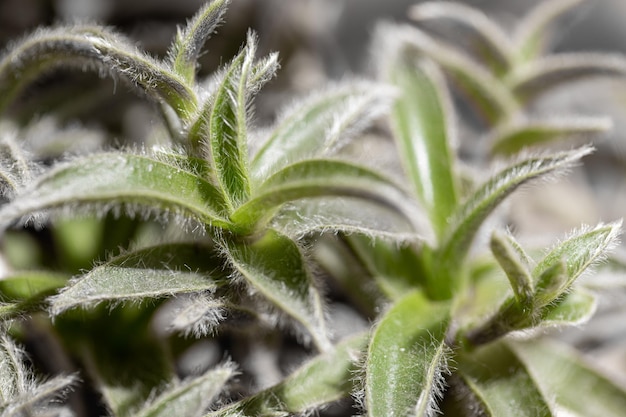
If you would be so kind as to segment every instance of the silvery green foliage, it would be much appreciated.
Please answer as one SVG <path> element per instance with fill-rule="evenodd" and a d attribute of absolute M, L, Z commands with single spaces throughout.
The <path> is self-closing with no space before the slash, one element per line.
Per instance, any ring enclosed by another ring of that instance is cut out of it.
<path fill-rule="evenodd" d="M 534 120 L 524 114 L 529 103 L 550 86 L 598 72 L 622 74 L 623 57 L 587 55 L 548 56 L 542 48 L 548 23 L 582 0 L 563 0 L 544 2 L 510 35 L 473 7 L 447 2 L 424 2 L 411 9 L 412 18 L 433 23 L 445 19 L 465 28 L 479 48 L 466 52 L 416 27 L 385 25 L 376 32 L 378 81 L 346 80 L 291 103 L 272 125 L 260 131 L 253 122 L 254 98 L 279 69 L 277 54 L 257 58 L 257 37 L 251 30 L 236 55 L 208 79 L 197 80 L 197 61 L 206 40 L 221 23 L 229 0 L 212 0 L 179 29 L 164 59 L 151 57 L 115 31 L 90 24 L 39 30 L 15 43 L 0 59 L 0 109 L 7 109 L 32 81 L 56 67 L 77 67 L 124 79 L 161 106 L 169 144 L 150 149 L 92 152 L 67 158 L 42 172 L 17 142 L 17 134 L 0 136 L 2 190 L 7 201 L 0 209 L 0 225 L 8 242 L 20 226 L 33 224 L 48 231 L 60 256 L 85 254 L 87 265 L 51 271 L 11 270 L 0 282 L 0 317 L 7 320 L 31 313 L 46 313 L 54 320 L 47 324 L 102 395 L 102 403 L 112 416 L 283 416 L 315 414 L 337 401 L 353 396 L 358 411 L 370 416 L 557 416 L 565 410 L 573 415 L 619 416 L 626 404 L 626 391 L 560 344 L 533 335 L 540 329 L 585 323 L 596 309 L 596 297 L 576 280 L 608 255 L 620 235 L 621 221 L 578 229 L 542 254 L 526 248 L 510 233 L 497 228 L 506 220 L 492 221 L 509 196 L 528 184 L 554 179 L 578 164 L 594 150 L 589 145 L 566 151 L 526 150 L 559 139 L 602 131 L 611 124 L 604 118 Z M 75 379 L 58 376 L 41 383 L 24 369 L 20 351 L 4 337 L 1 383 L 4 416 L 56 411 L 51 401 Z M 479 180 L 469 183 L 463 178 L 456 108 L 449 79 L 462 88 L 484 120 L 490 155 L 508 155 Z M 381 132 L 393 139 L 401 178 L 376 170 L 376 154 L 366 166 L 347 158 L 344 147 L 382 118 Z M 337 341 L 329 329 L 334 325 L 316 260 L 336 289 L 373 323 L 368 331 Z M 172 360 L 195 338 L 230 346 L 240 365 L 221 357 L 204 359 L 197 372 L 180 377 Z M 272 345 L 270 370 L 279 382 L 260 388 L 246 382 L 251 357 Z M 294 336 L 308 356 L 286 377 L 278 368 L 285 332 Z M 84 226 L 94 234 L 87 240 L 101 240 L 94 249 L 68 245 L 74 224 L 64 219 L 87 215 Z M 592 384 L 603 388 L 594 398 L 574 395 L 568 387 Z M 487 246 L 479 238 L 492 233 Z"/>

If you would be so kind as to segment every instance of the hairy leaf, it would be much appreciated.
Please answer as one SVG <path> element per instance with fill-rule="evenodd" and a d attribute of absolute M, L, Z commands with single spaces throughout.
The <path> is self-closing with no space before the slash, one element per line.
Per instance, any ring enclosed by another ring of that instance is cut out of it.
<path fill-rule="evenodd" d="M 534 292 L 534 286 L 531 272 L 526 264 L 524 259 L 520 259 L 519 255 L 515 247 L 510 241 L 507 235 L 498 232 L 494 232 L 491 237 L 490 246 L 492 252 L 497 261 L 507 275 L 517 301 L 520 305 L 530 305 Z"/>
<path fill-rule="evenodd" d="M 171 213 L 197 219 L 203 223 L 216 226 L 229 227 L 229 222 L 222 217 L 225 203 L 220 193 L 212 184 L 193 174 L 171 165 L 163 163 L 145 156 L 116 153 L 105 153 L 78 158 L 68 163 L 61 164 L 37 180 L 34 184 L 11 203 L 0 209 L 0 216 L 5 227 L 11 222 L 28 215 L 50 209 L 61 208 L 80 209 L 81 207 L 110 209 L 125 206 L 132 211 L 139 207 L 145 207 L 147 213 Z"/>
<path fill-rule="evenodd" d="M 449 307 L 445 304 L 432 304 L 421 293 L 412 292 L 396 302 L 375 327 L 366 358 L 365 405 L 369 417 L 407 416 L 412 415 L 425 416 L 436 415 L 437 400 L 443 393 L 443 380 L 447 367 L 446 346 L 444 339 L 448 321 Z"/>
<path fill-rule="evenodd" d="M 605 376 L 589 364 L 578 354 L 573 352 L 566 346 L 545 341 L 534 340 L 527 342 L 509 342 L 510 347 L 524 364 L 529 373 L 545 398 L 550 398 L 552 411 L 557 415 L 565 414 L 577 417 L 615 417 L 622 416 L 626 406 L 626 388 L 620 385 L 609 377 Z"/>
<path fill-rule="evenodd" d="M 115 303 L 165 297 L 174 294 L 213 291 L 228 274 L 224 269 L 224 261 L 218 257 L 213 248 L 194 244 L 168 244 L 143 249 L 118 256 L 92 270 L 85 275 L 76 279 L 58 294 L 50 298 L 51 314 L 57 315 L 69 309 L 80 306 L 90 307 L 105 301 Z"/>
<path fill-rule="evenodd" d="M 441 238 L 447 226 L 450 217 L 456 208 L 457 200 L 456 180 L 453 163 L 451 144 L 455 142 L 450 124 L 452 116 L 450 100 L 442 78 L 434 66 L 422 65 L 412 65 L 404 60 L 390 65 L 388 76 L 392 84 L 398 87 L 401 95 L 393 107 L 392 120 L 395 136 L 405 169 L 417 195 L 427 210 L 437 236 Z"/>
<path fill-rule="evenodd" d="M 223 245 L 225 254 L 229 259 L 235 269 L 243 278 L 253 294 L 257 293 L 269 301 L 280 311 L 286 314 L 297 322 L 312 338 L 317 348 L 323 351 L 329 348 L 323 310 L 321 295 L 316 287 L 303 255 L 297 245 L 291 239 L 269 228 L 262 236 L 249 238 L 255 240 L 248 242 L 240 240 L 235 237 L 224 236 Z"/>
<path fill-rule="evenodd" d="M 366 82 L 351 82 L 330 87 L 301 101 L 288 106 L 272 130 L 269 137 L 255 154 L 251 164 L 251 172 L 257 183 L 289 165 L 310 158 L 324 156 L 344 142 L 370 125 L 371 121 L 388 108 L 390 100 L 389 90 L 379 85 Z"/>
<path fill-rule="evenodd" d="M 566 325 L 580 325 L 585 323 L 592 317 L 596 310 L 597 301 L 595 296 L 580 288 L 575 288 L 552 304 L 547 305 L 542 313 L 541 321 L 538 325 L 541 327 L 554 327 Z"/>
<path fill-rule="evenodd" d="M 304 414 L 340 399 L 348 397 L 352 389 L 351 377 L 355 369 L 355 363 L 365 346 L 367 339 L 365 335 L 361 334 L 342 341 L 331 350 L 323 354 L 316 356 L 304 364 L 278 384 L 242 400 L 229 405 L 217 411 L 207 414 L 206 417 L 285 417 Z"/>
<path fill-rule="evenodd" d="M 190 86 L 194 81 L 198 57 L 205 42 L 220 24 L 227 7 L 230 0 L 212 0 L 204 5 L 187 23 L 184 29 L 179 28 L 175 39 L 168 52 L 168 56 L 173 72 L 177 74 L 186 81 Z"/>
<path fill-rule="evenodd" d="M 612 128 L 612 121 L 604 117 L 590 117 L 583 116 L 574 118 L 558 118 L 546 120 L 533 120 L 521 123 L 520 125 L 507 126 L 497 130 L 491 138 L 491 150 L 492 154 L 511 155 L 515 154 L 528 147 L 539 146 L 543 146 L 554 142 L 568 139 L 585 138 L 591 135 L 604 132 Z"/>

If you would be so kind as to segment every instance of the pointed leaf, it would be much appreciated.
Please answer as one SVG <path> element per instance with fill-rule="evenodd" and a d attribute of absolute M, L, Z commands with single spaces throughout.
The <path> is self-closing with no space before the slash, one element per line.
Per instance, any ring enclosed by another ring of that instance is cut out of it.
<path fill-rule="evenodd" d="M 39 299 L 43 296 L 49 295 L 56 290 L 66 285 L 69 278 L 67 275 L 45 271 L 21 271 L 8 274 L 0 279 L 0 298 L 5 301 L 21 301 L 35 299 Z"/>
<path fill-rule="evenodd" d="M 574 290 L 564 295 L 563 298 L 552 304 L 546 306 L 542 314 L 542 319 L 538 326 L 542 327 L 560 327 L 564 325 L 580 325 L 586 323 L 593 315 L 596 311 L 597 301 L 595 296 L 580 288 L 575 288 Z"/>
<path fill-rule="evenodd" d="M 530 181 L 544 176 L 559 170 L 567 169 L 577 162 L 582 157 L 590 153 L 591 149 L 586 146 L 577 150 L 550 155 L 530 157 L 499 172 L 475 192 L 464 204 L 459 210 L 451 223 L 447 238 L 441 248 L 442 262 L 447 265 L 454 265 L 464 259 L 478 229 L 490 214 L 505 198 L 522 185 Z"/>
<path fill-rule="evenodd" d="M 504 343 L 495 343 L 480 349 L 458 360 L 457 370 L 462 387 L 456 387 L 464 391 L 463 402 L 457 405 L 465 411 L 466 415 L 478 415 L 492 417 L 510 416 L 529 417 L 549 417 L 556 416 L 550 410 L 548 401 L 540 391 L 523 363 L 519 361 L 513 352 Z"/>
<path fill-rule="evenodd" d="M 225 254 L 248 285 L 252 293 L 257 293 L 272 303 L 275 307 L 295 320 L 312 338 L 317 348 L 323 351 L 329 348 L 323 310 L 322 299 L 298 246 L 290 239 L 269 228 L 264 235 L 251 242 L 242 241 L 235 238 L 225 237 L 223 242 Z"/>
<path fill-rule="evenodd" d="M 505 73 L 511 68 L 513 58 L 512 55 L 513 45 L 507 34 L 497 24 L 478 9 L 461 3 L 442 1 L 429 1 L 412 6 L 409 10 L 409 17 L 418 22 L 448 20 L 466 30 L 462 34 L 470 38 L 472 45 L 478 48 L 479 55 L 476 61 L 487 63 L 494 75 Z"/>
<path fill-rule="evenodd" d="M 375 171 L 350 163 L 337 160 L 326 160 L 316 159 L 304 161 L 287 166 L 263 182 L 249 201 L 244 204 L 230 216 L 231 221 L 245 230 L 257 227 L 260 221 L 267 220 L 285 203 L 306 198 L 335 196 L 344 197 L 353 197 L 371 201 L 394 212 L 402 214 L 411 222 L 414 216 L 414 208 L 410 206 L 408 199 L 394 183 Z"/>
<path fill-rule="evenodd" d="M 269 137 L 256 153 L 252 161 L 251 170 L 256 182 L 260 182 L 286 166 L 309 158 L 322 157 L 371 124 L 372 120 L 388 108 L 390 99 L 389 90 L 380 85 L 366 82 L 353 82 L 332 86 L 301 101 L 291 104 L 279 118 Z"/>
<path fill-rule="evenodd" d="M 405 169 L 416 193 L 429 213 L 431 221 L 438 237 L 441 237 L 457 204 L 456 178 L 454 170 L 451 146 L 455 141 L 451 127 L 451 104 L 444 82 L 434 66 L 424 65 L 412 65 L 406 62 L 396 62 L 389 70 L 390 82 L 402 92 L 393 109 L 392 120 L 396 139 Z"/>
<path fill-rule="evenodd" d="M 118 256 L 92 270 L 85 275 L 76 279 L 58 294 L 50 298 L 51 310 L 52 315 L 57 315 L 69 309 L 80 306 L 89 307 L 105 301 L 115 304 L 126 301 L 141 301 L 147 298 L 160 298 L 174 294 L 213 291 L 228 274 L 223 268 L 225 262 L 217 256 L 214 248 L 193 244 L 168 244 L 139 250 Z"/>
<path fill-rule="evenodd" d="M 365 335 L 361 334 L 342 341 L 331 350 L 323 354 L 318 355 L 307 362 L 278 384 L 240 401 L 234 403 L 214 412 L 207 414 L 206 417 L 260 417 L 264 416 L 285 417 L 296 415 L 306 415 L 308 411 L 317 410 L 322 406 L 349 396 L 352 389 L 352 378 L 356 368 L 355 363 L 366 344 L 367 339 Z"/>
<path fill-rule="evenodd" d="M 198 57 L 205 42 L 220 24 L 228 6 L 229 0 L 212 0 L 204 5 L 187 23 L 183 30 L 179 28 L 176 38 L 168 51 L 168 55 L 173 72 L 177 74 L 182 78 L 190 85 L 194 82 Z"/>
<path fill-rule="evenodd" d="M 212 369 L 197 377 L 193 377 L 183 381 L 179 382 L 168 388 L 140 410 L 133 414 L 136 417 L 169 417 L 173 416 L 182 417 L 189 417 L 200 416 L 216 398 L 219 393 L 223 390 L 226 383 L 235 373 L 233 364 L 227 364 L 214 369 Z"/>
<path fill-rule="evenodd" d="M 623 77 L 626 73 L 626 58 L 621 55 L 601 53 L 562 53 L 547 56 L 520 67 L 505 80 L 517 98 L 522 102 L 527 102 L 532 100 L 556 87 L 582 79 L 595 76 L 610 76 Z"/>
<path fill-rule="evenodd" d="M 544 146 L 553 142 L 579 138 L 586 138 L 594 134 L 605 132 L 612 128 L 612 123 L 611 119 L 602 117 L 589 117 L 584 116 L 569 119 L 564 118 L 545 120 L 533 120 L 517 125 L 508 126 L 502 129 L 497 130 L 491 139 L 491 150 L 492 154 L 511 155 L 518 153 L 524 148 L 536 146 Z"/>
<path fill-rule="evenodd" d="M 536 7 L 531 10 L 517 27 L 513 38 L 515 46 L 514 50 L 517 51 L 517 61 L 524 62 L 532 61 L 543 53 L 546 47 L 547 39 L 546 30 L 557 18 L 567 12 L 572 8 L 584 2 L 586 0 L 545 0 L 538 3 Z"/>
<path fill-rule="evenodd" d="M 572 351 L 567 346 L 544 341 L 535 340 L 527 342 L 510 342 L 509 345 L 524 365 L 543 394 L 545 398 L 550 398 L 554 404 L 553 412 L 559 416 L 561 412 L 576 417 L 615 417 L 622 416 L 626 407 L 626 388 L 620 385 L 591 366 L 578 354 Z"/>
<path fill-rule="evenodd" d="M 404 416 L 415 415 L 419 416 L 428 415 L 436 409 L 436 399 L 442 395 L 443 374 L 446 372 L 447 350 L 444 339 L 449 317 L 449 307 L 445 304 L 431 304 L 421 293 L 413 292 L 396 302 L 383 317 L 374 330 L 366 359 L 365 402 L 368 417 Z"/>
<path fill-rule="evenodd" d="M 67 163 L 59 165 L 41 177 L 25 192 L 0 210 L 0 217 L 5 227 L 11 222 L 28 215 L 50 209 L 69 207 L 73 209 L 84 207 L 88 209 L 123 207 L 133 210 L 138 206 L 147 208 L 147 213 L 170 213 L 196 219 L 202 223 L 228 227 L 228 222 L 222 216 L 224 209 L 224 202 L 220 193 L 213 185 L 193 174 L 174 166 L 157 161 L 145 156 L 117 153 L 106 153 L 79 158 Z"/>
<path fill-rule="evenodd" d="M 521 305 L 528 305 L 532 302 L 532 298 L 534 294 L 534 286 L 531 272 L 526 264 L 524 259 L 520 259 L 515 247 L 509 240 L 507 235 L 494 231 L 491 236 L 490 247 L 493 254 L 499 264 L 506 274 L 513 290 L 517 302 Z"/>

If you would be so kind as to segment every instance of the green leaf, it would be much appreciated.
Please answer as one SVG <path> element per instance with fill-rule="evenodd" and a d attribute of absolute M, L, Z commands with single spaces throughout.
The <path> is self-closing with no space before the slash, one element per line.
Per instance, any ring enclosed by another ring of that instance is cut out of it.
<path fill-rule="evenodd" d="M 106 301 L 114 304 L 127 301 L 141 301 L 148 298 L 161 298 L 175 294 L 214 291 L 221 282 L 227 278 L 228 272 L 223 270 L 224 262 L 217 254 L 214 248 L 195 244 L 168 244 L 142 249 L 118 256 L 92 270 L 85 275 L 74 280 L 57 295 L 50 298 L 51 314 L 56 315 L 78 306 L 91 307 Z"/>
<path fill-rule="evenodd" d="M 278 384 L 242 400 L 229 405 L 217 411 L 207 414 L 206 417 L 286 417 L 296 415 L 305 414 L 309 411 L 318 410 L 322 406 L 349 396 L 352 389 L 352 378 L 356 368 L 355 363 L 366 344 L 367 339 L 366 335 L 361 334 L 343 340 L 331 350 L 323 354 L 318 355 L 308 361 Z"/>
<path fill-rule="evenodd" d="M 0 196 L 6 199 L 10 200 L 28 183 L 32 176 L 34 168 L 34 164 L 30 162 L 26 155 L 24 150 L 20 147 L 16 141 L 16 134 L 12 133 L 8 128 L 6 133 L 2 131 L 5 127 L 0 124 Z"/>
<path fill-rule="evenodd" d="M 307 159 L 324 156 L 370 125 L 372 120 L 388 108 L 390 99 L 389 90 L 380 85 L 366 82 L 352 82 L 332 86 L 301 101 L 291 104 L 279 118 L 267 139 L 253 157 L 251 164 L 251 171 L 256 183 L 260 182 L 288 165 Z"/>
<path fill-rule="evenodd" d="M 56 273 L 45 271 L 21 271 L 8 274 L 0 279 L 0 297 L 5 301 L 21 301 L 33 299 L 38 299 L 43 296 L 48 295 L 67 284 L 68 276 L 64 274 Z"/>
<path fill-rule="evenodd" d="M 547 56 L 517 68 L 506 80 L 507 84 L 521 103 L 530 101 L 558 86 L 593 76 L 612 76 L 623 77 L 626 73 L 626 58 L 621 55 L 602 53 L 562 53 Z"/>
<path fill-rule="evenodd" d="M 612 119 L 601 117 L 590 117 L 582 116 L 574 118 L 558 118 L 546 120 L 537 120 L 525 121 L 518 125 L 512 125 L 498 129 L 491 138 L 491 154 L 513 155 L 528 147 L 539 146 L 544 146 L 553 142 L 581 138 L 585 139 L 591 135 L 608 131 L 612 128 Z"/>
<path fill-rule="evenodd" d="M 616 222 L 607 224 L 600 224 L 593 228 L 583 228 L 573 233 L 572 236 L 555 246 L 537 265 L 533 271 L 533 276 L 537 279 L 546 271 L 558 263 L 565 262 L 567 278 L 558 288 L 551 289 L 551 294 L 546 294 L 547 297 L 554 299 L 558 297 L 571 286 L 574 281 L 589 267 L 603 259 L 608 251 L 616 244 L 621 227 L 621 222 Z"/>
<path fill-rule="evenodd" d="M 397 185 L 380 174 L 367 168 L 338 160 L 329 160 L 315 159 L 300 162 L 287 166 L 270 177 L 259 186 L 250 200 L 244 204 L 232 214 L 230 218 L 233 223 L 244 230 L 252 230 L 264 221 L 267 222 L 284 203 L 307 198 L 336 196 L 343 197 L 353 197 L 373 202 L 394 212 L 404 215 L 408 221 L 412 222 L 415 209 L 411 207 L 407 196 L 403 194 Z"/>
<path fill-rule="evenodd" d="M 322 298 L 315 284 L 304 258 L 297 245 L 291 239 L 269 228 L 262 236 L 252 237 L 250 242 L 239 240 L 235 237 L 224 236 L 223 244 L 225 253 L 234 268 L 246 282 L 252 293 L 257 293 L 270 302 L 280 311 L 285 313 L 297 322 L 313 340 L 317 348 L 323 351 L 329 348 L 323 310 Z"/>
<path fill-rule="evenodd" d="M 521 259 L 514 243 L 511 242 L 510 235 L 494 231 L 491 236 L 490 247 L 493 254 L 499 264 L 506 274 L 513 290 L 517 302 L 521 305 L 528 305 L 532 302 L 532 298 L 534 294 L 534 286 L 532 276 L 525 259 Z"/>
<path fill-rule="evenodd" d="M 402 61 L 393 64 L 389 69 L 390 82 L 397 87 L 401 95 L 393 107 L 392 120 L 395 136 L 405 169 L 417 195 L 427 210 L 437 236 L 441 237 L 457 204 L 456 180 L 451 145 L 455 141 L 451 127 L 452 108 L 448 94 L 441 76 L 434 67 L 424 63 L 417 65 Z"/>
<path fill-rule="evenodd" d="M 556 171 L 569 168 L 581 158 L 591 152 L 591 148 L 583 147 L 573 151 L 559 153 L 551 155 L 530 157 L 499 172 L 476 191 L 463 205 L 451 221 L 447 236 L 440 248 L 441 262 L 446 265 L 457 265 L 464 259 L 478 229 L 486 219 L 503 200 L 520 186 L 534 179 L 543 177 Z"/>
<path fill-rule="evenodd" d="M 478 415 L 492 417 L 514 416 L 519 417 L 550 417 L 554 415 L 550 410 L 548 401 L 537 387 L 535 382 L 524 365 L 504 343 L 494 343 L 471 353 L 471 355 L 464 355 L 458 359 L 456 372 L 459 376 L 457 382 L 461 385 L 454 388 L 463 392 L 459 402 L 456 406 L 464 411 L 463 415 Z"/>
<path fill-rule="evenodd" d="M 537 326 L 544 327 L 554 327 L 566 325 L 580 325 L 585 323 L 592 317 L 596 310 L 597 302 L 596 297 L 588 292 L 580 288 L 575 288 L 574 290 L 564 295 L 563 297 L 552 304 L 547 305 L 542 313 L 541 321 Z"/>
<path fill-rule="evenodd" d="M 443 378 L 447 368 L 447 350 L 444 339 L 449 317 L 449 306 L 445 304 L 432 304 L 421 293 L 411 292 L 395 303 L 375 327 L 366 358 L 365 405 L 369 417 L 407 416 L 411 415 L 424 416 L 436 409 L 436 401 L 442 394 Z"/>
<path fill-rule="evenodd" d="M 519 62 L 526 62 L 534 60 L 538 57 L 545 51 L 547 44 L 547 28 L 559 17 L 574 7 L 584 2 L 586 0 L 545 0 L 540 2 L 525 16 L 516 29 L 513 38 L 516 54 L 516 60 Z"/>
<path fill-rule="evenodd" d="M 223 390 L 227 381 L 234 376 L 235 372 L 234 368 L 232 364 L 228 364 L 212 369 L 197 377 L 193 377 L 183 381 L 178 381 L 161 393 L 147 404 L 141 409 L 132 414 L 135 417 L 169 417 L 173 416 L 182 417 L 193 417 L 201 415 L 215 399 L 219 393 Z"/>
<path fill-rule="evenodd" d="M 110 72 L 120 75 L 129 80 L 149 95 L 164 101 L 184 120 L 195 111 L 197 99 L 192 89 L 177 75 L 172 73 L 165 65 L 134 47 L 132 42 L 101 27 L 83 25 L 70 28 L 63 27 L 40 30 L 22 40 L 0 59 L 0 111 L 6 108 L 10 103 L 28 84 L 48 71 L 60 67 L 94 68 L 106 73 Z"/>
<path fill-rule="evenodd" d="M 526 342 L 510 342 L 509 346 L 523 363 L 545 398 L 551 398 L 553 413 L 560 415 L 561 413 L 577 417 L 615 417 L 622 416 L 626 407 L 626 389 L 610 378 L 604 375 L 589 364 L 578 354 L 561 344 L 537 340 Z"/>
<path fill-rule="evenodd" d="M 515 98 L 503 83 L 489 72 L 485 67 L 471 59 L 459 49 L 442 41 L 436 41 L 422 31 L 408 26 L 392 27 L 392 28 L 381 26 L 379 36 L 381 40 L 376 50 L 382 54 L 393 55 L 389 58 L 381 57 L 383 65 L 389 62 L 394 62 L 393 52 L 398 53 L 411 52 L 419 56 L 424 55 L 431 59 L 441 66 L 445 73 L 451 77 L 472 103 L 480 114 L 489 124 L 494 125 L 507 120 L 518 111 L 518 105 Z"/>
<path fill-rule="evenodd" d="M 169 213 L 195 219 L 203 223 L 214 226 L 229 227 L 229 222 L 222 217 L 225 203 L 219 191 L 210 183 L 178 167 L 163 163 L 145 156 L 117 153 L 105 153 L 78 158 L 68 163 L 61 164 L 42 176 L 26 191 L 9 204 L 0 209 L 0 216 L 5 227 L 10 223 L 30 214 L 41 212 L 45 210 L 70 207 L 74 212 L 80 208 L 107 210 L 117 207 L 124 207 L 133 212 L 143 212 L 138 207 L 145 207 L 144 214 L 165 214 Z"/>
<path fill-rule="evenodd" d="M 459 34 L 467 38 L 478 51 L 477 61 L 487 64 L 493 73 L 497 75 L 508 72 L 513 62 L 513 45 L 507 34 L 492 20 L 481 11 L 473 7 L 460 3 L 441 1 L 428 1 L 412 6 L 409 10 L 409 17 L 418 22 L 441 21 L 450 21 L 465 30 Z M 459 35 L 458 30 L 454 33 Z"/>
<path fill-rule="evenodd" d="M 248 176 L 248 167 L 247 130 L 250 93 L 248 84 L 251 76 L 257 44 L 256 36 L 249 31 L 246 45 L 227 67 L 224 75 L 214 94 L 208 102 L 211 106 L 209 112 L 201 114 L 197 122 L 191 127 L 189 135 L 194 146 L 201 142 L 206 148 L 206 153 L 216 174 L 216 179 L 220 189 L 225 192 L 230 211 L 247 199 L 250 193 L 250 180 Z"/>
<path fill-rule="evenodd" d="M 205 42 L 220 24 L 230 1 L 228 0 L 212 0 L 204 5 L 187 23 L 184 29 L 179 28 L 175 39 L 168 52 L 168 56 L 173 72 L 177 74 L 182 78 L 190 85 L 194 83 L 198 57 Z"/>

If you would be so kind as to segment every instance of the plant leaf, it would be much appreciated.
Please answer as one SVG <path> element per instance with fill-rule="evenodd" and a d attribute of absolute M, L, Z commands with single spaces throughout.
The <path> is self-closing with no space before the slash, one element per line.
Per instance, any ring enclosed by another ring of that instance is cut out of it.
<path fill-rule="evenodd" d="M 194 83 L 198 57 L 205 42 L 220 24 L 225 13 L 230 0 L 212 0 L 204 5 L 187 23 L 184 29 L 179 29 L 175 39 L 168 52 L 168 56 L 172 71 L 177 74 L 182 78 L 190 85 Z"/>
<path fill-rule="evenodd" d="M 69 277 L 64 274 L 45 271 L 21 271 L 11 273 L 5 276 L 0 279 L 0 297 L 6 301 L 22 301 L 36 299 L 45 296 L 67 284 Z"/>
<path fill-rule="evenodd" d="M 229 222 L 222 217 L 225 204 L 220 193 L 212 184 L 193 174 L 174 166 L 163 163 L 145 156 L 117 153 L 105 153 L 82 157 L 58 166 L 39 178 L 31 187 L 9 204 L 0 209 L 0 217 L 5 227 L 11 222 L 28 215 L 50 209 L 69 207 L 73 209 L 84 207 L 88 209 L 102 207 L 106 209 L 125 206 L 132 211 L 136 206 L 147 207 L 148 213 L 172 213 L 196 219 L 203 223 L 216 226 L 229 227 Z"/>
<path fill-rule="evenodd" d="M 169 296 L 173 294 L 214 291 L 221 281 L 227 278 L 228 272 L 224 271 L 224 261 L 218 257 L 214 248 L 193 244 L 168 244 L 143 249 L 118 256 L 92 270 L 85 275 L 76 279 L 58 294 L 50 298 L 51 313 L 54 317 L 65 311 L 79 306 L 91 307 L 105 301 L 115 303 L 127 301 L 141 301 L 147 298 L 157 298 Z"/>
<path fill-rule="evenodd" d="M 534 179 L 539 178 L 556 171 L 569 168 L 581 158 L 591 152 L 590 147 L 583 147 L 576 150 L 551 155 L 530 157 L 505 169 L 494 176 L 476 191 L 464 204 L 458 211 L 450 225 L 449 232 L 440 249 L 443 265 L 453 265 L 464 259 L 478 229 L 488 216 L 503 200 L 520 186 Z"/>
<path fill-rule="evenodd" d="M 269 228 L 263 236 L 257 237 L 251 242 L 242 241 L 234 237 L 225 236 L 222 243 L 225 254 L 229 259 L 235 269 L 244 279 L 252 293 L 258 293 L 264 298 L 268 300 L 277 308 L 288 315 L 303 327 L 313 339 L 317 348 L 323 351 L 329 348 L 323 310 L 322 300 L 300 250 L 294 242 L 285 236 Z"/>
<path fill-rule="evenodd" d="M 513 36 L 514 48 L 516 52 L 518 62 L 529 62 L 539 57 L 545 50 L 547 41 L 546 30 L 557 18 L 567 12 L 572 8 L 584 2 L 586 0 L 546 0 L 538 3 L 524 18 L 517 27 Z"/>
<path fill-rule="evenodd" d="M 461 384 L 455 388 L 463 391 L 462 400 L 456 406 L 464 410 L 464 415 L 477 415 L 493 417 L 509 416 L 530 417 L 551 417 L 555 415 L 550 410 L 548 402 L 537 387 L 535 382 L 524 365 L 504 343 L 493 343 L 458 359 L 457 372 L 459 376 L 456 382 Z"/>
<path fill-rule="evenodd" d="M 445 304 L 432 304 L 421 293 L 411 292 L 395 303 L 376 326 L 370 344 L 366 360 L 365 401 L 368 417 L 378 417 L 418 415 L 429 415 L 436 410 L 436 399 L 442 395 L 443 374 L 446 372 L 447 350 L 444 340 L 449 314 L 449 306 Z"/>
<path fill-rule="evenodd" d="M 621 55 L 602 53 L 560 53 L 543 57 L 523 66 L 518 67 L 506 80 L 507 84 L 521 103 L 530 101 L 558 86 L 592 76 L 612 76 L 623 77 L 626 73 L 626 58 Z"/>
<path fill-rule="evenodd" d="M 525 148 L 535 146 L 544 146 L 552 142 L 580 138 L 586 138 L 591 135 L 608 131 L 613 127 L 611 119 L 603 117 L 591 117 L 582 116 L 574 118 L 557 118 L 546 120 L 533 120 L 524 122 L 519 125 L 513 125 L 498 129 L 491 138 L 491 154 L 512 155 L 518 153 Z"/>
<path fill-rule="evenodd" d="M 178 382 L 169 387 L 141 409 L 133 414 L 136 417 L 169 417 L 173 416 L 182 417 L 192 417 L 201 415 L 214 400 L 219 393 L 223 390 L 227 381 L 234 376 L 235 372 L 233 364 L 226 364 L 206 372 L 202 375 Z"/>
<path fill-rule="evenodd" d="M 531 273 L 524 259 L 520 259 L 519 255 L 514 245 L 510 243 L 507 235 L 494 231 L 491 236 L 490 247 L 493 254 L 499 264 L 506 274 L 513 290 L 517 302 L 521 305 L 530 305 L 534 294 L 534 285 Z"/>
<path fill-rule="evenodd" d="M 371 121 L 382 113 L 389 107 L 390 93 L 388 89 L 380 85 L 367 82 L 351 82 L 332 86 L 301 101 L 288 106 L 272 130 L 269 137 L 255 154 L 251 163 L 251 171 L 256 183 L 260 182 L 288 165 L 310 158 L 322 157 L 370 125 Z"/>
<path fill-rule="evenodd" d="M 396 63 L 388 70 L 391 83 L 397 87 L 401 95 L 393 107 L 392 120 L 395 136 L 405 169 L 416 193 L 427 210 L 437 236 L 441 238 L 449 219 L 457 205 L 456 179 L 454 170 L 451 145 L 455 141 L 450 124 L 452 116 L 450 99 L 441 76 L 434 66 L 424 64 L 412 65 L 405 61 Z"/>
<path fill-rule="evenodd" d="M 564 325 L 580 325 L 585 323 L 592 317 L 596 310 L 597 302 L 596 297 L 581 288 L 575 288 L 574 290 L 564 295 L 562 299 L 557 300 L 555 303 L 547 305 L 544 309 L 541 320 L 538 324 L 539 327 L 561 327 Z"/>
<path fill-rule="evenodd" d="M 418 22 L 448 20 L 465 29 L 467 33 L 461 33 L 471 39 L 473 45 L 477 48 L 480 55 L 476 57 L 478 61 L 488 64 L 492 72 L 496 75 L 508 72 L 513 62 L 512 52 L 513 48 L 511 40 L 504 31 L 481 11 L 465 4 L 445 1 L 429 1 L 411 6 L 408 13 L 410 18 Z"/>
<path fill-rule="evenodd" d="M 561 412 L 576 417 L 615 417 L 622 416 L 626 406 L 626 389 L 598 371 L 584 360 L 581 356 L 564 345 L 535 339 L 528 342 L 509 342 L 510 347 L 524 364 L 526 368 L 545 398 L 551 398 L 553 412 L 559 416 Z"/>
<path fill-rule="evenodd" d="M 354 197 L 374 202 L 392 211 L 404 215 L 410 223 L 414 216 L 415 209 L 408 204 L 408 199 L 394 183 L 375 171 L 351 163 L 338 160 L 314 159 L 296 163 L 287 166 L 273 175 L 262 183 L 249 201 L 244 204 L 231 215 L 231 221 L 245 230 L 250 230 L 259 225 L 262 220 L 268 221 L 270 216 L 275 215 L 275 210 L 285 203 L 296 200 L 325 196 Z"/>

